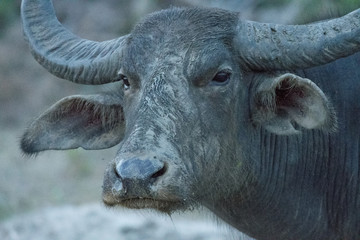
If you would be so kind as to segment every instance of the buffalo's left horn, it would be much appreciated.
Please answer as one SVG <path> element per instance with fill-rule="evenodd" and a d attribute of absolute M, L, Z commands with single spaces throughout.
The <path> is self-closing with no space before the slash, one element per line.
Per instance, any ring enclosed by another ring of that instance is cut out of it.
<path fill-rule="evenodd" d="M 241 59 L 251 70 L 286 70 L 306 68 L 324 64 L 330 62 L 339 58 L 348 56 L 360 50 L 360 8 L 340 18 L 330 20 L 306 25 L 292 25 L 266 24 L 249 21 L 239 20 L 236 33 L 235 44 Z"/>
<path fill-rule="evenodd" d="M 121 60 L 120 53 L 127 37 L 125 36 L 110 41 L 98 42 L 82 39 L 76 36 L 63 27 L 56 17 L 52 2 L 51 0 L 22 0 L 21 12 L 24 34 L 30 46 L 32 54 L 37 61 L 50 72 L 57 76 L 77 83 L 86 84 L 102 84 L 116 81 Z"/>

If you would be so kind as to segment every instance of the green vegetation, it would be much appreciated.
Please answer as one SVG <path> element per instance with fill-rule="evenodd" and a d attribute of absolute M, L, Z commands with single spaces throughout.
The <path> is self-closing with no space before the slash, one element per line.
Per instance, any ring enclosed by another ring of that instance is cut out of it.
<path fill-rule="evenodd" d="M 360 0 L 319 0 L 315 1 L 311 0 L 299 0 L 303 3 L 299 4 L 302 8 L 301 12 L 298 17 L 300 23 L 316 21 L 325 19 L 330 18 L 338 17 L 343 15 L 347 13 L 360 7 Z"/>
<path fill-rule="evenodd" d="M 0 32 L 1 31 L 6 28 L 7 25 L 16 17 L 17 13 L 18 6 L 17 1 L 11 0 L 0 0 Z M 1 32 L 0 33 L 0 35 L 2 35 Z"/>
<path fill-rule="evenodd" d="M 256 3 L 256 7 L 259 8 L 264 8 L 275 7 L 288 4 L 289 3 L 295 0 L 258 0 Z"/>
<path fill-rule="evenodd" d="M 0 203 L 0 222 L 5 219 L 9 217 L 13 214 L 13 211 L 9 205 L 8 207 L 8 204 L 1 202 Z"/>
<path fill-rule="evenodd" d="M 91 165 L 90 161 L 85 161 L 87 157 L 86 156 L 83 151 L 75 150 L 69 150 L 67 153 L 68 158 L 71 165 L 70 167 L 72 170 L 74 175 L 78 176 L 80 178 L 84 178 L 88 177 L 92 175 L 94 171 L 92 164 Z"/>
<path fill-rule="evenodd" d="M 257 9 L 275 8 L 278 7 L 286 6 L 289 4 L 297 4 L 300 9 L 300 13 L 294 19 L 296 23 L 305 23 L 327 19 L 341 16 L 358 8 L 360 8 L 360 1 L 358 0 L 303 0 L 257 0 L 255 5 Z"/>

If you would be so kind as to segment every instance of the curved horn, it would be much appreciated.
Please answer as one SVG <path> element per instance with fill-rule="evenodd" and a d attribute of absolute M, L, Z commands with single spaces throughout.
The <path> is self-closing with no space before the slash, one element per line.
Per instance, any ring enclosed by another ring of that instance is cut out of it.
<path fill-rule="evenodd" d="M 22 0 L 21 13 L 23 25 L 23 30 L 26 38 L 29 43 L 34 58 L 51 73 L 57 76 L 77 83 L 86 84 L 102 84 L 117 81 L 117 77 L 120 63 L 120 52 L 125 42 L 126 36 L 121 37 L 110 41 L 98 42 L 82 39 L 76 36 L 63 27 L 56 18 L 54 8 L 51 0 Z"/>
<path fill-rule="evenodd" d="M 286 70 L 306 68 L 324 64 L 330 62 L 339 58 L 348 56 L 360 50 L 360 9 L 339 18 L 307 25 L 290 25 L 266 24 L 248 21 L 239 21 L 236 34 L 235 43 L 239 51 L 240 56 L 249 68 L 255 70 Z"/>

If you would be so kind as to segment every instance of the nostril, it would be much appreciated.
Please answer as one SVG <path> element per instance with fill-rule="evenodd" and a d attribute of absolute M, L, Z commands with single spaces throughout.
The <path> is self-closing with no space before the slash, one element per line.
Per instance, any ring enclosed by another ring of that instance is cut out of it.
<path fill-rule="evenodd" d="M 151 176 L 152 179 L 155 179 L 165 174 L 165 173 L 167 169 L 167 167 L 165 163 L 164 166 L 159 170 L 153 174 Z"/>

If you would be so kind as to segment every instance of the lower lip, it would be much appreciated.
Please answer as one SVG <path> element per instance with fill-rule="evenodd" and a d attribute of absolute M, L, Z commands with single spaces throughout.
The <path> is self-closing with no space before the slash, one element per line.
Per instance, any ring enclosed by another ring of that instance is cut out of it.
<path fill-rule="evenodd" d="M 171 212 L 176 209 L 181 208 L 181 202 L 158 200 L 147 198 L 133 198 L 129 199 L 121 200 L 115 203 L 111 203 L 105 202 L 106 205 L 111 206 L 117 206 L 115 205 L 121 206 L 132 209 L 154 209 L 159 211 L 168 213 Z"/>

